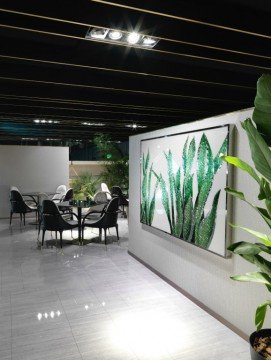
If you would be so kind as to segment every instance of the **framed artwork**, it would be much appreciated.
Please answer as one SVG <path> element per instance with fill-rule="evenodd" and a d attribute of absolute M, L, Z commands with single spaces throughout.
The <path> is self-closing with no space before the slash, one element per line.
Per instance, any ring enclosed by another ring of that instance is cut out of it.
<path fill-rule="evenodd" d="M 196 131 L 170 135 L 163 137 L 141 140 L 141 203 L 140 214 L 142 223 L 160 230 L 182 240 L 222 256 L 227 257 L 226 243 L 227 216 L 227 195 L 224 189 L 228 184 L 228 165 L 220 158 L 221 154 L 227 155 L 228 151 L 230 126 L 226 125 Z"/>

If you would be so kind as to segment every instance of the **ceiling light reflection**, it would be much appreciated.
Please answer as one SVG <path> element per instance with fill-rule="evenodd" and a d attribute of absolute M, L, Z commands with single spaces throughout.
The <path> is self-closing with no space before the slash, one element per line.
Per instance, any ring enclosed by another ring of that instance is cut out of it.
<path fill-rule="evenodd" d="M 59 310 L 55 312 L 53 311 L 48 312 L 50 313 L 45 312 L 44 314 L 40 313 L 37 314 L 37 317 L 39 321 L 43 319 L 42 318 L 48 319 L 52 318 L 50 319 L 54 319 L 56 315 L 57 316 L 59 317 L 61 314 L 61 312 Z"/>
<path fill-rule="evenodd" d="M 152 310 L 132 313 L 130 312 L 124 313 L 115 320 L 114 321 L 114 326 L 112 325 L 108 328 L 109 336 L 113 346 L 119 349 L 123 349 L 123 347 L 128 345 L 130 347 L 141 357 L 146 357 L 153 359 L 164 354 L 180 352 L 185 350 L 189 350 L 193 344 L 193 334 L 187 323 L 184 324 L 181 320 L 176 318 L 176 314 Z"/>

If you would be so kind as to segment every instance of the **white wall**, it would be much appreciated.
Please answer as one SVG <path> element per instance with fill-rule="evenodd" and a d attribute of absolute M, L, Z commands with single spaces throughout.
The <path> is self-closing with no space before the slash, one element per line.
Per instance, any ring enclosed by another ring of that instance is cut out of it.
<path fill-rule="evenodd" d="M 10 207 L 9 202 L 9 190 L 11 185 L 18 187 L 21 192 L 35 191 L 46 192 L 55 191 L 56 187 L 61 184 L 68 185 L 69 177 L 69 151 L 68 147 L 24 146 L 16 146 L 0 145 L 0 217 L 5 217 L 9 216 Z"/>
<path fill-rule="evenodd" d="M 174 283 L 245 334 L 251 333 L 254 329 L 254 312 L 258 304 L 265 301 L 268 297 L 267 290 L 262 286 L 256 284 L 238 283 L 229 279 L 230 275 L 253 271 L 254 267 L 237 256 L 225 259 L 165 234 L 141 224 L 140 219 L 140 140 L 154 137 L 206 128 L 207 127 L 228 124 L 237 124 L 234 148 L 234 153 L 249 163 L 251 162 L 248 142 L 244 130 L 241 129 L 240 122 L 251 116 L 252 110 L 250 109 L 211 118 L 130 137 L 130 173 L 129 196 L 130 200 L 129 211 L 129 251 L 148 264 Z M 241 201 L 234 201 L 232 205 L 233 222 L 245 226 L 264 232 L 268 232 L 266 225 L 253 210 Z M 234 176 L 234 187 L 245 192 L 250 199 L 256 199 L 258 194 L 258 188 L 254 181 L 240 171 L 235 171 Z M 232 232 L 230 241 L 254 241 L 254 239 L 240 230 Z"/>

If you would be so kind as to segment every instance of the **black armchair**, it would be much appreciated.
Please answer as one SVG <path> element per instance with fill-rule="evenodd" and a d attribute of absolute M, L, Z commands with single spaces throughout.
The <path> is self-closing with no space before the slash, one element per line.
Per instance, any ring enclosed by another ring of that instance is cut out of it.
<path fill-rule="evenodd" d="M 31 206 L 26 203 L 21 194 L 18 190 L 14 189 L 10 191 L 10 202 L 11 206 L 10 215 L 10 226 L 12 221 L 12 217 L 14 213 L 20 214 L 20 222 L 22 222 L 22 217 L 25 225 L 25 217 L 26 213 L 36 212 L 35 213 L 37 218 L 37 210 L 38 212 L 37 206 Z"/>
<path fill-rule="evenodd" d="M 102 237 L 102 229 L 104 229 L 105 243 L 106 246 L 107 244 L 106 230 L 112 227 L 116 228 L 117 237 L 119 241 L 118 225 L 117 222 L 118 214 L 119 210 L 118 209 L 118 204 L 119 200 L 117 197 L 112 199 L 104 210 L 104 212 L 100 218 L 96 220 L 92 221 L 89 220 L 88 217 L 91 212 L 85 215 L 83 219 L 82 226 L 82 239 L 84 239 L 84 231 L 85 227 L 98 228 L 99 232 L 100 238 Z"/>
<path fill-rule="evenodd" d="M 73 199 L 73 197 L 74 193 L 72 188 L 69 188 L 66 193 L 62 198 L 60 202 L 67 202 Z M 61 210 L 60 210 L 64 215 L 64 213 L 67 214 L 71 214 L 71 220 L 72 218 L 72 208 L 68 207 L 61 207 Z"/>
<path fill-rule="evenodd" d="M 122 207 L 122 212 L 125 216 L 125 206 L 128 207 L 129 205 L 129 200 L 125 194 L 124 196 L 124 194 L 119 186 L 113 186 L 111 191 L 112 197 L 118 197 L 119 199 L 119 207 Z"/>
<path fill-rule="evenodd" d="M 51 200 L 45 200 L 43 201 L 42 210 L 42 221 L 41 225 L 42 231 L 42 247 L 44 243 L 45 232 L 48 230 L 48 231 L 52 231 L 59 232 L 60 234 L 60 245 L 62 249 L 62 235 L 63 231 L 67 230 L 71 230 L 77 227 L 78 227 L 78 221 L 72 220 L 65 220 L 59 210 L 56 204 Z M 73 215 L 78 219 L 77 215 L 74 213 L 71 214 Z"/>

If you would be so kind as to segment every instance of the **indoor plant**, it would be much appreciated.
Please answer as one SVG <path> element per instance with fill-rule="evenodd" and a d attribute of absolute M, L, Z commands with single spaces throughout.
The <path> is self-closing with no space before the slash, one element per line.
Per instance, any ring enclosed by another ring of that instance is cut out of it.
<path fill-rule="evenodd" d="M 271 151 L 267 144 L 271 144 L 270 133 L 270 123 L 267 127 L 266 123 L 271 120 L 271 100 L 270 96 L 271 92 L 271 75 L 263 75 L 258 82 L 257 95 L 255 101 L 255 109 L 253 115 L 253 119 L 258 126 L 257 129 L 250 118 L 246 120 L 241 125 L 246 132 L 248 137 L 254 167 L 252 167 L 237 157 L 227 156 L 223 156 L 224 160 L 250 175 L 258 185 L 259 189 L 258 200 L 262 201 L 264 207 L 259 207 L 247 201 L 245 197 L 244 193 L 230 188 L 225 188 L 228 193 L 252 206 L 271 229 Z M 242 226 L 232 225 L 246 231 L 256 237 L 261 242 L 252 243 L 243 241 L 232 244 L 228 248 L 232 253 L 237 254 L 257 267 L 257 271 L 231 277 L 233 280 L 259 283 L 265 285 L 268 291 L 271 292 L 271 262 L 266 258 L 271 256 L 271 236 Z M 271 329 L 262 329 L 267 309 L 271 306 L 271 299 L 257 306 L 255 318 L 256 331 L 250 336 L 251 350 L 251 357 L 253 360 L 262 359 L 271 359 Z M 268 356 L 269 348 L 268 342 L 270 342 L 270 353 Z M 264 344 L 266 338 L 268 343 Z"/>
<path fill-rule="evenodd" d="M 99 153 L 104 162 L 104 166 L 101 175 L 101 177 L 106 184 L 111 188 L 116 185 L 121 187 L 124 190 L 128 190 L 129 184 L 129 166 L 128 157 L 124 155 L 120 148 L 116 144 L 116 142 L 112 141 L 111 137 L 107 134 L 97 133 L 94 138 L 94 143 Z"/>
<path fill-rule="evenodd" d="M 78 175 L 76 179 L 72 180 L 71 184 L 73 188 L 74 192 L 74 197 L 76 200 L 80 200 L 91 199 L 94 195 L 96 191 L 98 181 L 91 173 L 86 171 Z"/>

